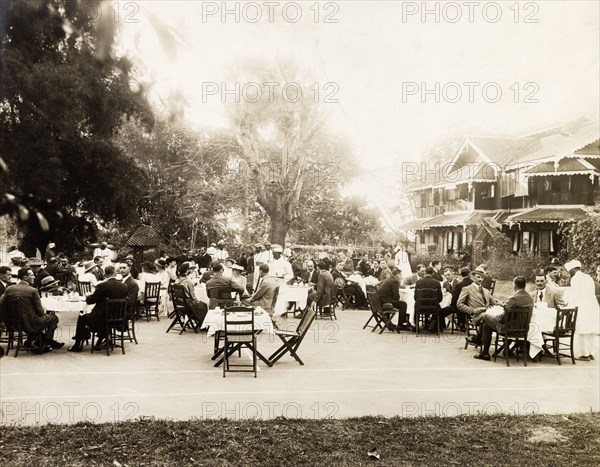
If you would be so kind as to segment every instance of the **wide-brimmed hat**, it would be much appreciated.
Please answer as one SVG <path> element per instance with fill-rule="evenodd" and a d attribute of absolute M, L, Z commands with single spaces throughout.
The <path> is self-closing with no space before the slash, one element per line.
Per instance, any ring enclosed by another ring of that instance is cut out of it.
<path fill-rule="evenodd" d="M 97 266 L 96 265 L 93 261 L 86 261 L 83 266 L 85 271 L 86 272 L 87 272 Z"/>
<path fill-rule="evenodd" d="M 484 269 L 479 266 L 473 270 L 472 273 L 473 274 L 478 274 L 484 276 L 485 276 L 486 272 Z"/>
<path fill-rule="evenodd" d="M 48 248 L 50 249 L 55 248 L 56 244 L 55 246 L 55 243 L 52 243 L 52 242 L 48 244 Z"/>
<path fill-rule="evenodd" d="M 235 259 L 234 259 L 230 257 L 229 257 L 225 259 L 224 262 L 228 262 L 235 263 Z"/>
<path fill-rule="evenodd" d="M 29 258 L 28 261 L 28 266 L 32 267 L 37 266 L 43 266 L 43 262 L 40 260 L 36 258 Z"/>
<path fill-rule="evenodd" d="M 131 255 L 127 255 L 124 260 L 124 261 L 128 261 L 129 260 L 134 261 L 134 259 L 133 255 L 129 254 Z"/>
<path fill-rule="evenodd" d="M 154 264 L 159 267 L 165 269 L 167 265 L 166 261 L 162 259 L 158 259 L 154 261 Z"/>
<path fill-rule="evenodd" d="M 240 271 L 244 271 L 244 270 L 243 266 L 242 266 L 238 264 L 234 264 L 231 268 L 231 269 Z"/>
<path fill-rule="evenodd" d="M 567 271 L 570 271 L 576 268 L 581 268 L 582 266 L 581 262 L 580 261 L 575 259 L 576 260 L 572 260 L 566 263 L 565 264 L 564 266 Z"/>
<path fill-rule="evenodd" d="M 58 285 L 58 281 L 53 278 L 55 277 L 51 276 L 46 276 L 48 277 L 44 277 L 41 281 L 41 290 L 46 289 L 53 288 Z"/>

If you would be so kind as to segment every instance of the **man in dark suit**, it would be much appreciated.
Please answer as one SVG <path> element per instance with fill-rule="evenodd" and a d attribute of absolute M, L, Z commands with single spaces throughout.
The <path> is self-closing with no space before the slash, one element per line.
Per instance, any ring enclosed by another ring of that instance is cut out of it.
<path fill-rule="evenodd" d="M 209 298 L 211 297 L 211 291 L 217 289 L 221 292 L 219 298 L 231 298 L 231 292 L 237 292 L 241 298 L 244 293 L 244 288 L 233 282 L 230 277 L 223 277 L 224 267 L 221 263 L 216 263 L 213 267 L 213 275 L 206 283 L 206 291 Z"/>
<path fill-rule="evenodd" d="M 127 287 L 127 292 L 126 296 L 128 305 L 128 312 L 130 316 L 133 316 L 136 312 L 137 303 L 139 291 L 139 286 L 135 280 L 131 275 L 130 265 L 126 261 L 118 264 L 118 271 L 122 278 L 121 280 Z"/>
<path fill-rule="evenodd" d="M 434 268 L 430 266 L 425 268 L 424 276 L 415 283 L 415 309 L 417 305 L 419 298 L 436 298 L 438 305 L 442 301 L 443 295 L 440 281 L 433 278 Z M 437 331 L 437 321 L 434 316 L 429 323 L 429 330 L 432 332 Z"/>
<path fill-rule="evenodd" d="M 324 307 L 329 306 L 335 297 L 334 296 L 334 287 L 335 285 L 333 275 L 327 270 L 327 266 L 324 261 L 320 261 L 317 266 L 319 270 L 318 273 L 317 285 L 316 290 L 309 293 L 309 304 L 316 301 L 317 306 Z"/>
<path fill-rule="evenodd" d="M 7 287 L 11 284 L 12 276 L 12 271 L 10 267 L 6 266 L 1 266 L 0 269 L 0 295 L 1 297 L 4 293 Z"/>
<path fill-rule="evenodd" d="M 407 316 L 407 306 L 406 302 L 400 300 L 399 291 L 402 275 L 401 270 L 395 267 L 392 271 L 392 276 L 379 285 L 377 292 L 378 297 L 382 305 L 388 303 L 392 304 L 393 308 L 399 310 L 399 315 L 397 327 L 398 333 L 402 329 L 412 330 L 412 326 L 408 323 Z"/>
<path fill-rule="evenodd" d="M 78 319 L 75 334 L 75 344 L 67 351 L 74 352 L 82 352 L 83 341 L 89 338 L 89 332 L 97 333 L 100 340 L 105 338 L 106 299 L 119 299 L 126 298 L 128 293 L 128 286 L 115 278 L 116 272 L 113 265 L 105 267 L 105 272 L 106 280 L 98 284 L 93 293 L 86 297 L 86 303 L 95 305 L 92 311 L 87 314 L 80 315 Z"/>
<path fill-rule="evenodd" d="M 442 267 L 441 262 L 437 260 L 433 260 L 430 265 L 433 269 L 432 277 L 442 283 L 443 279 L 443 278 L 440 272 Z"/>
<path fill-rule="evenodd" d="M 60 349 L 65 343 L 60 343 L 54 340 L 54 334 L 59 320 L 56 315 L 46 314 L 41 302 L 39 293 L 36 289 L 32 287 L 35 277 L 33 271 L 29 268 L 21 268 L 18 272 L 19 283 L 6 289 L 5 293 L 0 298 L 0 321 L 6 321 L 6 317 L 9 303 L 17 303 L 22 316 L 24 329 L 28 336 L 28 340 L 25 346 L 31 346 L 33 338 L 43 332 L 44 338 L 43 347 L 38 349 L 39 353 L 44 353 L 53 349 Z"/>
<path fill-rule="evenodd" d="M 303 271 L 301 277 L 303 281 L 307 284 L 311 285 L 316 286 L 318 281 L 319 273 L 315 268 L 315 262 L 310 258 L 307 262 L 306 271 Z"/>
<path fill-rule="evenodd" d="M 487 264 L 482 264 L 478 267 L 482 269 L 485 271 L 485 272 L 482 284 L 482 287 L 491 290 L 493 282 L 493 278 L 492 277 L 488 272 Z"/>
<path fill-rule="evenodd" d="M 491 344 L 492 334 L 495 331 L 500 333 L 503 329 L 505 315 L 503 313 L 493 317 L 487 314 L 484 315 L 481 335 L 482 345 L 481 353 L 473 357 L 482 360 L 490 360 L 489 349 Z M 529 313 L 529 317 L 531 317 L 534 305 L 532 296 L 525 291 L 526 283 L 526 279 L 521 276 L 516 276 L 513 282 L 515 293 L 505 304 L 505 309 L 509 309 L 521 307 L 530 307 Z"/>
<path fill-rule="evenodd" d="M 47 268 L 42 268 L 43 264 L 41 261 L 36 258 L 31 258 L 29 261 L 28 266 L 33 272 L 35 276 L 32 286 L 39 290 L 41 286 L 41 282 L 43 278 L 50 276 L 46 269 Z"/>
<path fill-rule="evenodd" d="M 449 267 L 444 270 L 444 275 L 442 283 L 442 288 L 447 292 L 451 294 L 455 286 L 459 283 L 458 279 L 454 277 L 454 271 Z"/>

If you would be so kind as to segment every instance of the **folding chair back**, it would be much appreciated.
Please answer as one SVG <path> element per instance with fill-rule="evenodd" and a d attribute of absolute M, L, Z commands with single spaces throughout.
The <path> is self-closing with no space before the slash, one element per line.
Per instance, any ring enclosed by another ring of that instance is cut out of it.
<path fill-rule="evenodd" d="M 269 361 L 273 363 L 277 362 L 284 355 L 289 352 L 301 366 L 305 364 L 303 362 L 297 354 L 297 351 L 299 347 L 316 317 L 316 313 L 313 309 L 309 308 L 304 313 L 297 327 L 296 331 L 276 330 L 275 333 L 282 341 L 283 345 L 269 357 Z"/>
<path fill-rule="evenodd" d="M 40 351 L 43 346 L 43 335 L 41 332 L 34 335 L 26 331 L 22 313 L 20 307 L 19 298 L 10 298 L 5 301 L 6 312 L 4 320 L 6 327 L 8 345 L 6 354 L 8 354 L 13 347 L 15 350 L 15 358 L 17 357 L 20 350 L 35 351 Z M 24 336 L 33 337 L 32 346 L 26 346 Z M 16 340 L 16 348 L 13 342 Z"/>
<path fill-rule="evenodd" d="M 224 347 L 223 378 L 227 371 L 236 372 L 254 372 L 254 376 L 257 377 L 256 333 L 255 335 L 254 311 L 254 307 L 234 306 L 224 309 L 224 327 L 223 331 Z M 242 347 L 246 347 L 252 351 L 252 364 L 231 364 L 229 361 L 230 356 Z M 246 370 L 240 369 L 232 370 L 231 367 L 242 368 L 240 367 L 251 368 Z"/>
<path fill-rule="evenodd" d="M 174 308 L 172 321 L 166 332 L 168 332 L 176 326 L 180 326 L 180 334 L 186 331 L 187 327 L 191 327 L 197 334 L 198 330 L 198 324 L 193 316 L 188 315 L 186 299 L 188 299 L 187 291 L 183 285 L 179 284 L 171 284 L 170 287 L 171 295 Z"/>
<path fill-rule="evenodd" d="M 441 309 L 437 289 L 424 288 L 420 289 L 415 289 L 415 313 L 416 335 L 418 336 L 421 326 L 425 321 L 427 317 L 435 316 L 437 323 L 437 333 L 439 336 L 440 330 L 440 315 Z"/>
<path fill-rule="evenodd" d="M 552 332 L 542 332 L 542 336 L 545 345 L 548 341 L 553 341 L 553 351 L 559 365 L 562 365 L 560 357 L 562 356 L 571 358 L 573 364 L 575 364 L 574 345 L 574 338 L 578 312 L 578 307 L 572 308 L 558 308 L 556 317 L 555 326 Z M 561 338 L 570 338 L 568 343 L 561 342 Z M 570 354 L 561 353 L 561 350 L 569 350 Z"/>
<path fill-rule="evenodd" d="M 494 278 L 491 283 L 490 289 L 489 290 L 491 295 L 494 295 L 496 284 L 497 281 Z"/>
<path fill-rule="evenodd" d="M 365 329 L 370 323 L 371 319 L 375 319 L 375 326 L 368 326 L 373 328 L 371 332 L 375 331 L 377 328 L 381 328 L 380 335 L 386 328 L 392 331 L 396 331 L 391 322 L 391 318 L 395 315 L 396 311 L 392 309 L 392 310 L 384 312 L 384 311 L 379 298 L 376 292 L 367 292 L 367 299 L 369 303 L 372 315 L 362 328 Z"/>
<path fill-rule="evenodd" d="M 154 314 L 159 322 L 160 289 L 161 284 L 160 282 L 145 282 L 144 301 L 143 306 L 146 316 L 148 322 Z"/>
<path fill-rule="evenodd" d="M 507 366 L 510 366 L 508 355 L 508 340 L 516 340 L 516 348 L 519 348 L 519 340 L 523 340 L 522 350 L 524 366 L 527 366 L 527 345 L 526 345 L 530 322 L 533 309 L 533 305 L 524 307 L 517 307 L 505 310 L 504 318 L 504 322 L 502 327 L 502 331 L 497 333 L 495 343 L 494 360 L 495 362 L 498 354 L 498 342 L 502 343 L 501 349 L 504 349 L 504 356 L 506 360 Z M 519 349 L 516 353 L 518 362 L 519 354 Z"/>
<path fill-rule="evenodd" d="M 88 281 L 79 281 L 77 284 L 77 291 L 80 296 L 84 297 L 87 295 L 92 293 L 92 286 L 90 282 Z"/>
<path fill-rule="evenodd" d="M 106 299 L 105 318 L 106 350 L 107 356 L 110 355 L 110 350 L 114 349 L 116 337 L 119 333 L 120 345 L 123 354 L 125 354 L 124 341 L 124 334 L 128 332 L 128 328 L 127 309 L 128 305 L 126 297 L 121 299 Z M 95 333 L 92 338 L 92 354 L 94 350 Z"/>
<path fill-rule="evenodd" d="M 231 296 L 231 289 L 226 289 L 217 288 L 209 290 L 209 308 L 213 309 L 217 307 L 229 307 L 234 305 L 235 300 Z"/>

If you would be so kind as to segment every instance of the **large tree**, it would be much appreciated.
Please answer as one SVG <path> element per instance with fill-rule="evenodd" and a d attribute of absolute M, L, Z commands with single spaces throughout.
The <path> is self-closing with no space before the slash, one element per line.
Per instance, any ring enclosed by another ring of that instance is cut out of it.
<path fill-rule="evenodd" d="M 325 112 L 309 82 L 295 66 L 281 63 L 274 66 L 243 66 L 236 80 L 241 83 L 258 83 L 252 89 L 246 88 L 246 92 L 231 106 L 233 123 L 243 159 L 248 168 L 248 173 L 257 202 L 267 213 L 270 223 L 269 236 L 271 241 L 283 244 L 293 222 L 298 219 L 298 207 L 307 177 L 317 171 L 327 171 L 328 160 L 322 157 L 328 142 L 320 138 L 325 120 Z"/>
<path fill-rule="evenodd" d="M 140 115 L 150 125 L 151 115 L 145 96 L 130 86 L 131 63 L 126 59 L 112 55 L 112 27 L 85 14 L 91 10 L 75 0 L 44 0 L 39 2 L 5 2 L 2 7 L 8 28 L 2 32 L 0 55 L 1 96 L 0 107 L 0 145 L 10 173 L 2 176 L 2 190 L 47 206 L 48 230 L 29 228 L 25 231 L 24 247 L 32 254 L 35 248 L 43 250 L 49 240 L 55 240 L 60 249 L 71 251 L 81 248 L 86 240 L 94 238 L 97 226 L 105 221 L 116 219 L 126 224 L 135 220 L 136 200 L 141 196 L 145 178 L 143 171 L 115 145 L 113 138 L 124 116 Z M 54 214 L 58 206 L 62 211 L 62 221 Z M 32 216 L 26 217 L 21 220 L 30 221 Z"/>

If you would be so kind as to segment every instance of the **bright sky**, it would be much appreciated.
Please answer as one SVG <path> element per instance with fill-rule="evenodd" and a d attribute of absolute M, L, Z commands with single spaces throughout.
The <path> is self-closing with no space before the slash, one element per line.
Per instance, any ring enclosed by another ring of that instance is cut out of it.
<path fill-rule="evenodd" d="M 156 92 L 165 97 L 172 89 L 180 89 L 187 100 L 186 118 L 194 126 L 226 125 L 226 111 L 220 95 L 202 95 L 212 84 L 230 80 L 239 61 L 256 58 L 263 60 L 292 59 L 302 65 L 319 90 L 319 100 L 330 112 L 329 125 L 350 141 L 364 169 L 364 177 L 349 190 L 353 193 L 362 193 L 383 210 L 395 203 L 393 176 L 401 171 L 401 162 L 419 160 L 421 152 L 449 134 L 519 134 L 581 115 L 599 118 L 600 46 L 599 1 L 551 1 L 529 2 L 402 2 L 398 1 L 298 2 L 228 2 L 225 17 L 223 2 L 175 1 L 133 1 L 140 10 L 126 9 L 127 2 L 121 2 L 122 43 L 151 72 Z M 165 50 L 148 18 L 153 15 L 183 38 L 176 55 Z M 333 90 L 338 103 L 323 102 Z M 129 19 L 139 23 L 125 22 L 125 13 L 132 13 Z M 397 220 L 388 219 L 391 228 Z M 299 11 L 302 18 L 294 22 Z M 502 95 L 495 101 L 499 89 Z"/>

